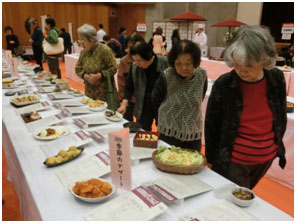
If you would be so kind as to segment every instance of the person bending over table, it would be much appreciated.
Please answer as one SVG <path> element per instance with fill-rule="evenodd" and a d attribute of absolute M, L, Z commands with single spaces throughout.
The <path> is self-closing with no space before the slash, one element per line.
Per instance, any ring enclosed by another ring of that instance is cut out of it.
<path fill-rule="evenodd" d="M 123 100 L 126 82 L 130 68 L 133 62 L 133 60 L 130 54 L 130 50 L 136 43 L 140 41 L 144 41 L 144 40 L 141 35 L 137 34 L 133 34 L 133 35 L 127 37 L 127 55 L 126 55 L 120 59 L 120 63 L 118 67 L 117 84 L 118 82 L 118 96 L 120 101 Z M 126 111 L 123 117 L 127 120 L 129 121 L 133 121 L 133 112 L 134 108 L 135 96 L 131 96 L 133 97 L 129 100 L 126 110 Z"/>
<path fill-rule="evenodd" d="M 285 148 L 282 140 L 285 132 L 287 123 L 286 106 L 286 91 L 285 80 L 283 72 L 274 67 L 276 60 L 276 53 L 274 41 L 268 30 L 258 26 L 245 26 L 238 29 L 225 51 L 224 59 L 228 66 L 234 68 L 232 71 L 221 76 L 215 81 L 208 101 L 205 122 L 205 135 L 206 157 L 212 169 L 237 184 L 252 189 L 266 173 L 275 158 L 279 156 L 279 166 L 284 169 L 286 163 L 285 154 Z"/>
<path fill-rule="evenodd" d="M 163 72 L 169 65 L 166 57 L 154 54 L 151 46 L 144 41 L 137 42 L 131 49 L 130 53 L 134 62 L 133 63 L 130 69 L 126 83 L 124 97 L 122 101 L 120 106 L 117 111 L 124 114 L 128 105 L 128 102 L 135 93 L 136 100 L 134 107 L 134 114 L 137 120 L 142 126 L 144 130 L 150 131 L 154 118 L 157 122 L 157 109 L 153 106 L 151 98 L 151 94 L 156 81 L 158 78 L 161 72 Z"/>
<path fill-rule="evenodd" d="M 98 99 L 103 101 L 107 101 L 107 94 L 108 88 L 106 74 L 108 71 L 112 78 L 113 89 L 115 89 L 115 85 L 114 76 L 113 76 L 116 72 L 116 61 L 111 49 L 107 46 L 98 42 L 96 29 L 92 26 L 88 24 L 85 24 L 77 29 L 80 40 L 80 44 L 85 49 L 81 51 L 80 56 L 76 65 L 75 70 L 76 74 L 81 78 L 84 79 L 85 87 L 85 95 L 95 100 Z"/>
<path fill-rule="evenodd" d="M 206 71 L 199 67 L 201 59 L 201 52 L 199 47 L 191 41 L 187 40 L 181 40 L 174 45 L 169 54 L 168 60 L 170 65 L 159 78 L 156 83 L 152 93 L 152 100 L 156 108 L 159 107 L 158 114 L 158 130 L 160 133 L 160 139 L 171 145 L 201 151 L 202 120 L 202 107 L 201 107 L 207 88 L 207 78 Z"/>

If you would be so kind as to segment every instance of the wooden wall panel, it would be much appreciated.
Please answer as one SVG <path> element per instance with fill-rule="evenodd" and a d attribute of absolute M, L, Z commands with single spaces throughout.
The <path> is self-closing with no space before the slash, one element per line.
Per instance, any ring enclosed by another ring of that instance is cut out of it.
<path fill-rule="evenodd" d="M 143 4 L 123 4 L 125 5 L 120 5 L 118 12 L 119 14 L 119 18 L 118 22 L 119 24 L 118 31 L 120 26 L 125 26 L 127 29 L 128 36 L 129 35 L 136 29 L 137 23 L 145 23 L 145 5 Z M 143 34 L 144 37 L 144 33 L 140 33 Z"/>
<path fill-rule="evenodd" d="M 25 31 L 24 24 L 26 18 L 31 17 L 36 18 L 41 25 L 41 20 L 40 16 L 48 14 L 55 19 L 57 28 L 65 27 L 68 31 L 68 23 L 72 22 L 73 37 L 75 41 L 78 39 L 77 32 L 77 28 L 85 23 L 88 23 L 92 25 L 97 29 L 99 23 L 104 24 L 104 28 L 107 33 L 109 29 L 109 7 L 103 3 L 81 3 L 59 2 L 61 3 L 49 2 L 45 3 L 39 2 L 30 2 L 26 3 L 22 2 L 6 2 L 2 4 L 2 26 L 3 28 L 8 25 L 14 29 L 14 32 L 18 37 L 22 45 L 31 45 L 28 41 L 30 35 Z M 2 47 L 6 48 L 5 34 L 3 31 L 2 40 Z"/>

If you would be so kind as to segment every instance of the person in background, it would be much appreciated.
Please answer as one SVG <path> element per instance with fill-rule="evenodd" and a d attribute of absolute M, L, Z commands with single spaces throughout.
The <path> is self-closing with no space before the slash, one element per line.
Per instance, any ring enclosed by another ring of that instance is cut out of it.
<path fill-rule="evenodd" d="M 126 27 L 122 26 L 121 28 L 120 26 L 119 33 L 119 41 L 122 47 L 121 49 L 123 57 L 125 54 L 126 56 L 126 36 L 127 32 Z"/>
<path fill-rule="evenodd" d="M 6 35 L 7 50 L 11 50 L 13 55 L 15 55 L 15 50 L 19 45 L 19 41 L 17 36 L 13 33 L 13 29 L 9 26 L 6 26 L 4 30 Z"/>
<path fill-rule="evenodd" d="M 104 25 L 103 27 L 103 24 L 99 24 L 98 26 L 99 30 L 97 32 L 97 38 L 99 43 L 105 42 L 103 41 L 103 37 L 107 34 L 106 33 L 103 29 Z"/>
<path fill-rule="evenodd" d="M 131 100 L 132 96 L 135 95 L 136 99 L 134 107 L 134 112 L 137 122 L 139 122 L 144 130 L 150 131 L 154 118 L 157 122 L 157 111 L 152 104 L 151 95 L 153 89 L 156 81 L 161 73 L 169 66 L 167 58 L 153 53 L 153 49 L 144 41 L 137 42 L 131 49 L 130 53 L 133 60 L 134 61 L 130 69 L 126 83 L 125 88 L 125 93 L 122 101 L 120 106 L 117 111 L 125 115 L 129 100 Z"/>
<path fill-rule="evenodd" d="M 104 43 L 109 46 L 112 50 L 116 58 L 121 58 L 122 56 L 121 48 L 121 44 L 116 40 L 115 39 L 111 39 L 110 36 L 106 35 L 103 38 Z"/>
<path fill-rule="evenodd" d="M 31 18 L 29 21 L 32 29 L 33 29 L 33 33 L 30 39 L 29 40 L 32 44 L 33 54 L 37 64 L 41 67 L 42 71 L 43 70 L 43 66 L 42 62 L 43 58 L 43 47 L 42 49 L 43 34 L 41 29 L 39 26 L 38 22 L 35 18 Z"/>
<path fill-rule="evenodd" d="M 198 24 L 197 29 L 197 31 L 195 35 L 192 40 L 195 43 L 199 46 L 202 52 L 204 51 L 207 44 L 207 36 L 204 31 L 205 29 L 205 24 Z"/>
<path fill-rule="evenodd" d="M 153 38 L 156 33 L 157 32 L 153 32 L 152 36 L 149 41 L 148 43 L 153 49 Z M 165 42 L 164 48 L 166 49 L 167 48 L 166 37 L 164 36 L 162 36 L 162 42 Z"/>
<path fill-rule="evenodd" d="M 121 58 L 120 63 L 118 67 L 117 84 L 118 82 L 118 96 L 120 101 L 122 101 L 124 97 L 124 93 L 127 79 L 130 68 L 133 62 L 132 55 L 131 57 L 130 50 L 137 42 L 144 41 L 144 40 L 141 35 L 137 34 L 133 34 L 135 35 L 128 36 L 127 39 L 127 55 Z M 127 120 L 129 121 L 133 121 L 133 113 L 135 100 L 135 96 L 133 95 L 129 101 L 127 106 L 126 111 L 123 117 Z"/>
<path fill-rule="evenodd" d="M 58 43 L 58 39 L 60 31 L 59 29 L 55 27 L 56 24 L 54 19 L 50 17 L 45 19 L 46 27 L 48 31 L 46 34 L 45 39 L 48 43 L 53 44 L 54 44 Z M 45 59 L 47 59 L 48 64 L 50 72 L 57 75 L 60 80 L 61 78 L 61 72 L 59 66 L 59 57 L 63 57 L 63 53 L 59 53 L 61 54 L 53 55 L 46 55 L 45 53 Z"/>
<path fill-rule="evenodd" d="M 288 46 L 284 46 L 280 49 L 282 50 L 278 53 L 278 56 L 285 58 L 285 65 L 291 66 L 292 62 L 292 58 L 293 56 Z"/>
<path fill-rule="evenodd" d="M 179 29 L 174 29 L 171 37 L 172 43 L 172 47 L 177 44 L 180 40 L 180 34 Z"/>
<path fill-rule="evenodd" d="M 208 101 L 205 122 L 205 147 L 207 161 L 213 170 L 237 184 L 244 187 L 252 189 L 267 172 L 275 158 L 279 156 L 279 166 L 284 169 L 286 163 L 285 154 L 285 147 L 282 140 L 285 132 L 287 123 L 286 104 L 286 84 L 283 72 L 274 67 L 276 60 L 276 52 L 274 40 L 269 31 L 264 28 L 257 26 L 245 26 L 238 29 L 234 35 L 225 51 L 224 58 L 227 65 L 234 68 L 232 71 L 221 76 L 215 81 Z"/>
<path fill-rule="evenodd" d="M 161 27 L 157 27 L 155 33 L 153 37 L 153 43 L 152 41 L 153 49 L 153 50 L 155 54 L 159 54 L 161 55 L 163 54 L 163 50 L 164 46 L 166 43 L 167 42 L 163 42 L 163 35 L 162 37 L 163 29 Z"/>
<path fill-rule="evenodd" d="M 65 28 L 61 28 L 61 32 L 60 37 L 63 38 L 64 50 L 64 54 L 66 54 L 68 52 L 70 55 L 72 52 L 72 46 L 71 37 L 69 33 L 67 32 L 66 32 Z"/>
<path fill-rule="evenodd" d="M 178 147 L 191 149 L 201 151 L 202 123 L 202 102 L 205 96 L 207 88 L 207 78 L 206 71 L 199 67 L 201 59 L 201 52 L 198 46 L 191 41 L 187 40 L 181 40 L 174 45 L 169 53 L 168 60 L 170 65 L 158 79 L 154 87 L 152 94 L 152 100 L 156 108 L 159 108 L 158 113 L 158 130 L 160 133 L 160 139 L 167 143 Z"/>
<path fill-rule="evenodd" d="M 98 99 L 103 101 L 107 101 L 107 94 L 108 88 L 106 76 L 108 72 L 112 77 L 112 82 L 114 90 L 115 88 L 115 84 L 113 76 L 116 72 L 116 63 L 115 58 L 111 49 L 107 46 L 98 42 L 96 29 L 92 26 L 88 24 L 84 24 L 84 25 L 78 28 L 77 30 L 80 41 L 81 46 L 84 48 L 81 52 L 77 63 L 75 69 L 77 75 L 84 80 L 85 86 L 85 95 L 95 100 Z"/>

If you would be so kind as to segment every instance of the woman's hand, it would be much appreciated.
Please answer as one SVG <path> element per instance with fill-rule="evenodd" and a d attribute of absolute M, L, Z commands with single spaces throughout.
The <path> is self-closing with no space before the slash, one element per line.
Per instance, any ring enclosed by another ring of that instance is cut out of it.
<path fill-rule="evenodd" d="M 15 44 L 15 41 L 11 40 L 10 43 L 11 44 Z"/>
<path fill-rule="evenodd" d="M 127 99 L 123 99 L 123 100 L 120 107 L 117 109 L 117 113 L 118 112 L 122 114 L 125 114 L 128 102 L 128 100 Z"/>
<path fill-rule="evenodd" d="M 102 74 L 100 73 L 96 74 L 89 74 L 88 80 L 87 80 L 91 85 L 95 85 L 96 86 L 100 84 L 100 80 L 102 79 Z"/>

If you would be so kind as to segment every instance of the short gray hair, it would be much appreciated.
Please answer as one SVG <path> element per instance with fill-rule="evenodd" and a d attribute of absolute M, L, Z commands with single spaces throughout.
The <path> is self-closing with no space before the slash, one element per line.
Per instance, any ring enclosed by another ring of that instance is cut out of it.
<path fill-rule="evenodd" d="M 30 18 L 29 21 L 29 23 L 38 24 L 38 23 L 37 19 L 33 18 Z"/>
<path fill-rule="evenodd" d="M 265 69 L 270 69 L 274 67 L 276 62 L 276 55 L 277 55 L 275 47 L 275 42 L 268 29 L 264 27 L 256 26 L 243 26 L 238 29 L 235 33 L 224 53 L 224 59 L 226 63 L 229 67 L 233 67 L 236 60 L 240 60 L 243 66 L 252 66 L 263 63 Z"/>
<path fill-rule="evenodd" d="M 77 30 L 79 36 L 83 36 L 84 37 L 89 41 L 96 41 L 97 39 L 97 34 L 96 30 L 93 26 L 88 24 L 83 24 L 85 25 L 80 26 Z"/>

